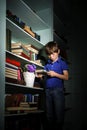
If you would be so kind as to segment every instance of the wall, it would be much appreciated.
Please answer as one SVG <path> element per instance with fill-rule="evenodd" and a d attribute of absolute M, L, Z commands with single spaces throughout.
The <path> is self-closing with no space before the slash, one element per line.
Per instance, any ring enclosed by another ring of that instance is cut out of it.
<path fill-rule="evenodd" d="M 1 117 L 0 124 L 0 130 L 4 130 L 4 100 L 5 86 L 4 81 L 5 83 L 5 27 L 6 29 L 5 15 L 6 5 L 5 0 L 1 0 L 0 3 L 0 102 L 1 100 L 0 105 L 0 119 Z"/>
<path fill-rule="evenodd" d="M 70 35 L 68 35 L 68 42 L 70 47 L 69 56 L 70 59 L 72 63 L 71 65 L 70 72 L 71 77 L 72 77 L 70 86 L 69 90 L 70 89 L 72 94 L 71 98 L 71 102 L 72 110 L 68 113 L 66 121 L 67 121 L 65 125 L 64 130 L 86 130 L 87 128 L 87 105 L 86 101 L 87 97 L 87 83 L 86 72 L 87 62 L 86 55 L 87 48 L 86 50 L 87 38 L 86 39 L 87 31 L 87 22 L 86 15 L 87 17 L 86 10 L 87 7 L 85 6 L 86 4 L 79 1 L 80 2 L 76 1 L 73 4 L 72 13 L 71 30 Z M 68 121 L 68 125 L 67 123 Z"/>

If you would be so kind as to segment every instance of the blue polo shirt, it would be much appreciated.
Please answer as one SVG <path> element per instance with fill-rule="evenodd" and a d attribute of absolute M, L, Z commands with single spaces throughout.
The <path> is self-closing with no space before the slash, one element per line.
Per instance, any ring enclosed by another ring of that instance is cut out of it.
<path fill-rule="evenodd" d="M 66 62 L 60 57 L 59 57 L 57 61 L 53 63 L 52 64 L 51 60 L 48 60 L 48 62 L 44 67 L 44 69 L 47 71 L 51 71 L 49 70 L 54 71 L 57 73 L 62 74 L 63 74 L 63 70 L 68 70 L 68 66 Z M 46 76 L 46 88 L 50 88 L 59 87 L 63 88 L 64 84 L 62 79 L 55 77 Z"/>

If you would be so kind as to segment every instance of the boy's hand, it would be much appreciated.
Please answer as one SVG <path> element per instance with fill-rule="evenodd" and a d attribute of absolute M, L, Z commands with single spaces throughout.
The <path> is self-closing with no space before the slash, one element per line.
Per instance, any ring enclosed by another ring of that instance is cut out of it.
<path fill-rule="evenodd" d="M 48 71 L 47 74 L 48 75 L 52 77 L 55 77 L 56 76 L 56 72 L 52 71 Z"/>
<path fill-rule="evenodd" d="M 36 77 L 38 78 L 42 78 L 44 76 L 42 74 L 38 73 L 36 73 Z"/>

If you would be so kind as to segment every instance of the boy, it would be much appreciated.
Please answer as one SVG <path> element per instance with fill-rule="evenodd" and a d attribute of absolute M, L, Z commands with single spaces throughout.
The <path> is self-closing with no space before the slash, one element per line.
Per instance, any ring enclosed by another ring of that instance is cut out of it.
<path fill-rule="evenodd" d="M 60 54 L 60 50 L 58 44 L 56 42 L 50 41 L 52 42 L 48 42 L 45 47 L 46 54 L 47 54 L 49 59 L 48 60 L 47 64 L 44 67 L 44 68 L 47 72 L 45 85 L 46 89 L 45 88 L 46 92 L 46 110 L 48 125 L 47 125 L 49 130 L 62 130 L 63 123 L 64 119 L 64 110 L 65 106 L 64 89 L 64 80 L 68 80 L 68 67 L 67 63 L 63 60 L 59 54 Z M 38 77 L 41 77 L 41 75 L 38 75 Z"/>

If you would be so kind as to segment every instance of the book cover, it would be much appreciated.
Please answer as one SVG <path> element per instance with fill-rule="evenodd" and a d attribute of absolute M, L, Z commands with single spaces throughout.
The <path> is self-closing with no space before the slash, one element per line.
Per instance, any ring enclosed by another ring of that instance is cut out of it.
<path fill-rule="evenodd" d="M 35 71 L 35 73 L 46 74 L 47 74 L 47 71 L 42 69 L 39 69 Z"/>

